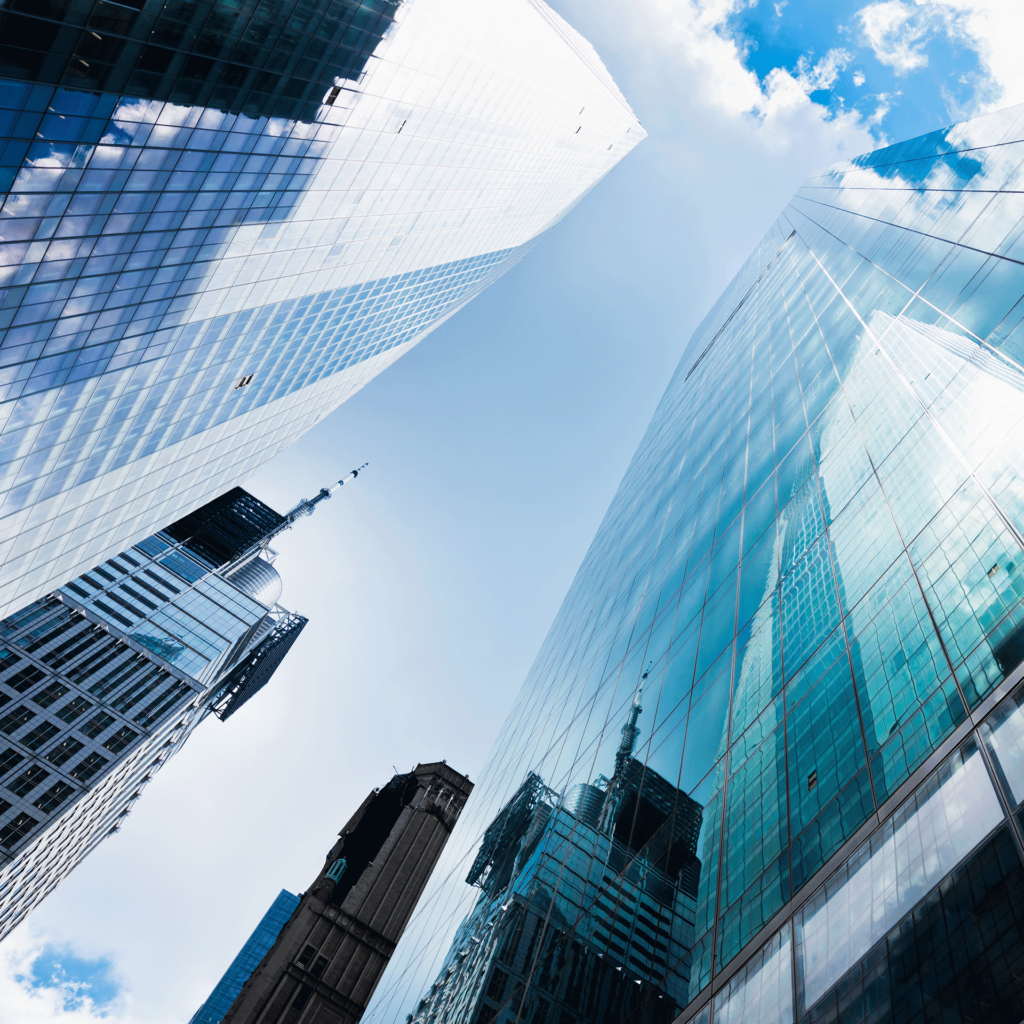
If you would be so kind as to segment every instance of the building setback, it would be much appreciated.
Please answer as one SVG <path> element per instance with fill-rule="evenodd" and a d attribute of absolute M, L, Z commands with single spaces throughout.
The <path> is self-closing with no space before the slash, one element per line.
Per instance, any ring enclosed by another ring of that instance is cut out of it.
<path fill-rule="evenodd" d="M 384 787 L 371 793 L 342 830 L 326 858 L 324 868 L 280 932 L 272 948 L 248 978 L 230 1009 L 223 1017 L 224 1024 L 299 1024 L 316 1020 L 320 1024 L 355 1024 L 361 1017 L 473 787 L 469 780 L 442 763 L 419 764 L 411 773 L 397 775 Z M 216 1024 L 221 1017 L 206 1015 L 202 1007 L 193 1020 Z"/>
<path fill-rule="evenodd" d="M 540 0 L 490 0 L 486 17 L 468 0 L 283 0 L 279 3 L 56 0 L 0 8 L 0 426 L 0 616 L 13 612 L 243 481 L 508 269 L 645 135 L 591 47 Z"/>
<path fill-rule="evenodd" d="M 682 994 L 678 1024 L 869 1024 L 933 1020 L 1018 1024 L 1024 1017 L 1024 557 L 1024 268 L 1020 170 L 1024 156 L 1024 107 L 1014 107 L 837 164 L 808 179 L 693 334 L 496 744 L 462 833 L 477 842 L 531 771 L 562 799 L 609 760 L 636 689 L 643 684 L 645 734 L 632 757 L 701 807 L 693 934 L 668 956 L 663 988 Z M 513 965 L 523 985 L 483 991 L 497 1024 L 538 1024 L 540 1007 L 556 995 L 565 1009 L 557 1024 L 587 1019 L 589 988 L 573 988 L 574 956 L 552 975 L 534 950 L 529 971 Z M 439 1024 L 445 1006 L 402 989 L 401 977 L 423 976 L 445 922 L 427 915 L 415 924 L 369 1021 L 389 1021 L 411 1010 L 421 1024 Z M 580 873 L 569 818 L 546 838 L 552 906 L 571 906 Z M 586 946 L 591 915 L 566 916 L 565 942 Z M 628 861 L 595 898 L 600 906 L 629 881 Z M 607 1020 L 660 1021 L 654 1001 Z M 458 889 L 431 895 L 449 914 Z"/>
<path fill-rule="evenodd" d="M 267 542 L 331 494 L 327 489 L 284 516 L 237 487 L 196 512 L 122 552 L 0 622 L 0 882 L 0 939 L 22 920 L 99 842 L 119 829 L 148 782 L 206 716 L 229 717 L 265 685 L 308 621 L 278 604 L 283 586 Z"/>

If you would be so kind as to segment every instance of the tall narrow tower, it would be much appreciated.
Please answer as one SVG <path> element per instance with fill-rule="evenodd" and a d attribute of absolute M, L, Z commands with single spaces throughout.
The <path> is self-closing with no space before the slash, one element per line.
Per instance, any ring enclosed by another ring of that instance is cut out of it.
<path fill-rule="evenodd" d="M 419 764 L 411 773 L 395 775 L 385 787 L 370 794 L 344 828 L 328 854 L 320 874 L 223 1019 L 224 1024 L 296 1024 L 315 1020 L 321 1024 L 353 1024 L 360 1019 L 473 787 L 469 780 L 442 763 Z"/>

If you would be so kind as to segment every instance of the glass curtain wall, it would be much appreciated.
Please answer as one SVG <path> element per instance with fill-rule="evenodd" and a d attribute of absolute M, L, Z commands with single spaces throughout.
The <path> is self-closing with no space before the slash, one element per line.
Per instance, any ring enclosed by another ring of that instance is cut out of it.
<path fill-rule="evenodd" d="M 656 1021 L 658 1000 L 684 988 L 682 1022 L 970 1020 L 1018 1024 L 1024 1015 L 1020 701 L 999 704 L 1024 673 L 1024 369 L 1024 107 L 987 115 L 829 168 L 807 180 L 694 334 L 524 685 L 463 824 L 463 855 L 426 903 L 404 959 L 383 982 L 369 1020 L 410 1011 L 426 1024 L 454 1020 L 436 994 L 453 984 L 463 932 L 442 964 L 443 948 L 479 893 L 463 882 L 479 841 L 532 772 L 583 834 L 587 818 L 573 787 L 592 783 L 608 799 L 607 773 L 633 707 L 642 704 L 632 756 L 679 794 L 656 828 L 636 815 L 631 839 L 633 878 L 652 879 L 674 816 L 691 802 L 700 808 L 699 875 L 687 948 L 659 966 L 595 945 L 587 930 L 630 877 L 630 859 L 614 872 L 606 841 L 589 841 L 595 892 L 572 919 L 539 913 L 545 927 L 514 968 L 523 984 L 487 993 L 494 957 L 476 980 L 482 994 L 473 1022 Z M 597 954 L 636 987 L 632 1003 L 588 1002 Z M 579 874 L 580 842 L 548 847 L 562 864 L 532 896 L 541 909 Z M 531 839 L 526 839 L 494 915 L 510 914 Z M 680 939 L 664 926 L 651 935 L 671 949 Z M 549 962 L 545 934 L 563 951 Z"/>
<path fill-rule="evenodd" d="M 190 1020 L 188 1024 L 219 1024 L 241 991 L 245 983 L 274 945 L 280 933 L 300 903 L 300 897 L 282 889 L 215 987 L 212 993 Z"/>
<path fill-rule="evenodd" d="M 97 0 L 12 0 L 0 9 L 0 602 L 0 616 L 18 609 L 245 479 L 507 270 L 645 135 L 590 46 L 539 0 L 492 0 L 485 16 L 467 0 L 141 0 L 123 5 Z"/>
<path fill-rule="evenodd" d="M 101 840 L 119 829 L 148 782 L 211 710 L 226 718 L 265 684 L 307 621 L 278 606 L 282 581 L 271 564 L 254 553 L 273 554 L 258 543 L 263 526 L 283 519 L 247 493 L 237 490 L 212 503 L 215 522 L 204 521 L 205 509 L 111 558 L 0 623 L 0 938 L 21 921 Z M 267 644 L 279 648 L 257 679 L 235 678 L 255 660 L 262 662 Z M 286 643 L 274 642 L 282 628 L 288 633 Z"/>

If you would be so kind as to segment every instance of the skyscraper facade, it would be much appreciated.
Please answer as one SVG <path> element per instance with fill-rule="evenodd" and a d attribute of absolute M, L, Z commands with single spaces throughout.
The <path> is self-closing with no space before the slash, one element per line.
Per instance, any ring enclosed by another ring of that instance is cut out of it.
<path fill-rule="evenodd" d="M 252 964 L 226 1014 L 200 1009 L 193 1021 L 232 1024 L 355 1024 L 359 1021 L 473 787 L 468 779 L 443 762 L 417 765 L 410 773 L 396 774 L 385 787 L 372 791 L 338 835 L 314 884 L 304 893 L 261 960 Z"/>
<path fill-rule="evenodd" d="M 1024 210 L 1020 203 L 1024 109 L 1018 106 L 837 164 L 808 179 L 697 329 L 660 403 L 499 739 L 466 827 L 464 859 L 432 901 L 445 912 L 412 925 L 404 977 L 423 977 L 417 961 L 472 891 L 459 882 L 494 817 L 532 772 L 571 811 L 574 791 L 611 760 L 620 725 L 644 688 L 635 759 L 701 807 L 693 930 L 685 953 L 654 932 L 672 954 L 635 988 L 649 994 L 626 1013 L 594 1010 L 584 986 L 558 1022 L 659 1020 L 659 996 L 685 990 L 678 1024 L 959 1021 L 1017 1024 L 1024 1016 L 1024 531 Z M 544 917 L 545 928 L 561 930 L 567 972 L 583 953 L 632 971 L 628 956 L 597 943 L 585 930 L 629 878 L 629 865 L 610 878 L 577 868 L 583 830 L 566 819 L 547 846 L 560 868 L 545 871 L 555 906 L 570 905 L 584 873 L 596 890 L 574 918 Z M 572 991 L 567 975 L 551 980 L 543 930 L 514 967 L 523 984 L 491 1000 L 490 1020 L 540 1023 L 554 994 Z M 417 1004 L 399 971 L 382 985 L 374 1021 Z M 526 839 L 497 906 L 509 914 L 535 858 Z M 422 1024 L 456 1020 L 428 996 Z"/>
<path fill-rule="evenodd" d="M 266 539 L 290 523 L 294 515 L 282 516 L 238 487 L 196 512 L 113 557 L 0 622 L 0 806 L 0 938 L 23 919 L 102 840 L 119 829 L 150 779 L 208 714 L 227 719 L 265 684 L 308 620 L 279 606 L 282 584 Z"/>
<path fill-rule="evenodd" d="M 468 0 L 244 0 L 240 3 L 147 0 L 118 5 L 101 0 L 11 0 L 0 13 L 0 383 L 0 616 L 17 609 L 228 489 L 296 438 L 510 267 L 645 135 L 590 46 L 539 0 L 496 0 L 482 11 Z"/>
<path fill-rule="evenodd" d="M 237 997 L 245 982 L 270 950 L 297 907 L 301 897 L 282 889 L 261 920 L 204 1003 L 191 1019 L 189 1024 L 219 1024 Z"/>

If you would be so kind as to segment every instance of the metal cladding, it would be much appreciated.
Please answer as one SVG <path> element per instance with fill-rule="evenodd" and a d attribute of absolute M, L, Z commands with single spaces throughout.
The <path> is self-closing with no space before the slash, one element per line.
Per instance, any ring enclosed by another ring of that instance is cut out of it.
<path fill-rule="evenodd" d="M 280 575 L 272 564 L 257 556 L 248 561 L 238 569 L 227 575 L 232 583 L 269 608 L 273 608 L 281 598 L 283 585 Z"/>
<path fill-rule="evenodd" d="M 224 679 L 215 697 L 211 699 L 210 706 L 221 720 L 225 720 L 235 713 L 267 684 L 308 622 L 304 616 L 291 614 L 276 623 L 269 632 Z"/>

